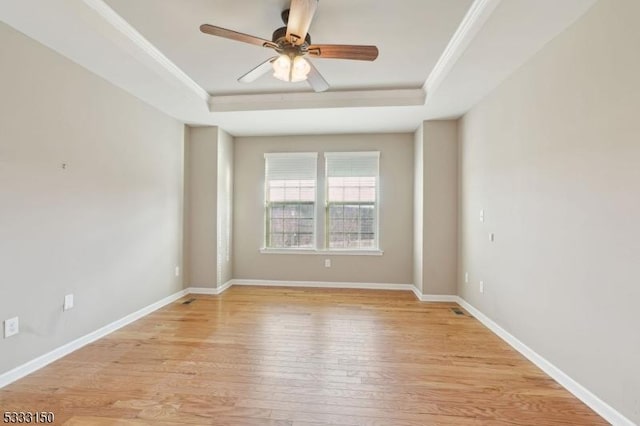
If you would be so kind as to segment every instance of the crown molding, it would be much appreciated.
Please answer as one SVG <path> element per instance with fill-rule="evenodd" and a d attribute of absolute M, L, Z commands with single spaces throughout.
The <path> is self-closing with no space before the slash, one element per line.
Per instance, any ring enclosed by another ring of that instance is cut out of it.
<path fill-rule="evenodd" d="M 180 82 L 192 92 L 205 102 L 209 102 L 210 94 L 192 79 L 143 36 L 124 19 L 102 0 L 83 0 L 85 4 L 95 11 L 99 15 L 108 23 L 122 34 L 149 57 Z"/>
<path fill-rule="evenodd" d="M 182 84 L 199 98 L 207 103 L 210 113 L 223 112 L 273 110 L 322 108 L 386 107 L 405 106 L 417 106 L 424 105 L 426 98 L 426 94 L 423 88 L 382 90 L 366 90 L 314 93 L 315 92 L 264 94 L 229 95 L 216 96 L 211 95 L 176 65 L 114 10 L 102 0 L 82 0 L 85 4 L 98 14 L 101 18 L 124 36 L 148 57 Z"/>
<path fill-rule="evenodd" d="M 428 77 L 423 87 L 428 96 L 434 93 L 458 60 L 464 52 L 496 8 L 500 4 L 501 0 L 475 0 L 471 6 L 434 67 Z"/>
<path fill-rule="evenodd" d="M 281 93 L 214 96 L 210 96 L 209 107 L 211 112 L 249 111 L 322 108 L 382 107 L 387 106 L 411 106 L 424 105 L 426 94 L 422 88 L 415 89 L 377 90 L 323 92 L 319 93 L 311 92 Z"/>

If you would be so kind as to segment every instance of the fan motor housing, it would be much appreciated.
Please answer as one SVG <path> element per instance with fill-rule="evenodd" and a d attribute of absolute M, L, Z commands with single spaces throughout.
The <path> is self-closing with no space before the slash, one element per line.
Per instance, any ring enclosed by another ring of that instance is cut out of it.
<path fill-rule="evenodd" d="M 286 43 L 286 37 L 287 27 L 285 26 L 286 27 L 281 27 L 277 29 L 273 32 L 272 39 L 273 42 L 278 44 L 285 43 Z M 311 44 L 311 39 L 310 34 L 307 34 L 305 38 L 305 42 L 306 46 Z"/>

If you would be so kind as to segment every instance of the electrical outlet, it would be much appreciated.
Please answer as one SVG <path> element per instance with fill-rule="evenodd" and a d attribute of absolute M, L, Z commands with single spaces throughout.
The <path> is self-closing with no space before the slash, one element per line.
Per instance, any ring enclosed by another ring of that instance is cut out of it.
<path fill-rule="evenodd" d="M 19 319 L 18 317 L 14 317 L 4 321 L 4 338 L 6 338 L 10 337 L 19 333 Z"/>
<path fill-rule="evenodd" d="M 72 294 L 67 294 L 69 295 L 65 295 L 64 300 L 63 311 L 66 311 L 72 309 L 74 306 L 74 295 Z"/>
<path fill-rule="evenodd" d="M 479 289 L 480 293 L 484 293 L 484 282 L 482 281 L 480 281 L 479 285 Z"/>
<path fill-rule="evenodd" d="M 469 283 L 469 276 L 468 272 L 465 272 L 465 274 L 464 279 L 465 283 Z"/>
<path fill-rule="evenodd" d="M 180 276 L 180 268 L 181 267 L 177 266 L 175 268 L 175 276 L 178 277 Z"/>
<path fill-rule="evenodd" d="M 490 242 L 494 242 L 495 240 L 495 235 L 494 233 L 490 233 L 489 236 L 489 240 Z"/>
<path fill-rule="evenodd" d="M 325 259 L 325 266 L 326 268 L 330 268 L 331 266 L 331 259 Z"/>
<path fill-rule="evenodd" d="M 479 218 L 481 223 L 484 223 L 484 218 L 485 220 L 484 215 L 485 217 L 484 213 L 484 209 L 481 209 L 480 211 Z"/>

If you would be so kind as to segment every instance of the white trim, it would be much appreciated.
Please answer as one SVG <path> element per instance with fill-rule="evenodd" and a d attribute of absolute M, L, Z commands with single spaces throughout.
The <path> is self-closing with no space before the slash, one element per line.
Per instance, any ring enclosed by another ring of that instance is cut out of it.
<path fill-rule="evenodd" d="M 211 287 L 197 287 L 195 286 L 189 287 L 185 290 L 190 294 L 211 295 L 217 295 L 221 294 L 225 291 L 232 286 L 233 280 L 230 280 L 221 286 L 213 288 Z"/>
<path fill-rule="evenodd" d="M 227 289 L 233 285 L 233 280 L 230 280 L 225 283 L 219 287 L 191 287 L 187 288 L 187 294 L 206 294 L 214 296 L 224 293 Z"/>
<path fill-rule="evenodd" d="M 217 289 L 217 294 L 221 294 L 233 285 L 233 280 L 229 280 L 221 286 L 220 285 Z"/>
<path fill-rule="evenodd" d="M 307 151 L 305 152 L 276 152 L 264 153 L 264 188 L 263 197 L 264 201 L 263 218 L 263 247 L 267 246 L 269 237 L 269 233 L 271 221 L 267 220 L 269 207 L 272 202 L 270 199 L 270 182 L 273 180 L 277 181 L 282 179 L 282 177 L 274 178 L 273 168 L 273 164 L 270 165 L 270 159 L 273 163 L 284 159 L 289 162 L 298 159 L 297 163 L 305 159 L 304 163 L 313 160 L 312 168 L 313 170 L 314 192 L 313 209 L 313 247 L 317 247 L 317 234 L 315 231 L 318 225 L 317 211 L 318 201 L 318 168 L 317 166 L 318 152 Z M 286 176 L 290 179 L 301 180 L 310 180 L 310 178 L 301 174 L 293 173 L 293 176 Z M 295 200 L 281 201 L 273 201 L 273 203 L 300 203 L 309 201 Z M 301 169 L 300 164 L 296 164 L 292 169 L 298 172 L 307 168 L 303 166 Z"/>
<path fill-rule="evenodd" d="M 382 256 L 385 252 L 382 250 L 342 250 L 334 249 L 330 250 L 324 249 L 278 249 L 262 248 L 259 250 L 261 254 L 296 255 L 312 255 L 335 256 L 333 255 L 342 256 Z"/>
<path fill-rule="evenodd" d="M 0 375 L 0 388 L 26 376 L 67 355 L 143 317 L 179 299 L 188 294 L 188 290 L 185 289 L 164 298 L 159 301 L 145 307 L 111 323 L 61 346 Z"/>
<path fill-rule="evenodd" d="M 380 249 L 365 250 L 335 249 L 327 249 L 323 250 L 319 250 L 318 254 L 330 256 L 336 255 L 339 256 L 382 256 L 384 253 L 384 251 Z"/>
<path fill-rule="evenodd" d="M 324 152 L 324 177 L 324 223 L 330 227 L 330 218 L 328 214 L 329 208 L 332 203 L 329 199 L 329 178 L 332 177 L 329 173 L 329 162 L 336 159 L 354 157 L 373 158 L 376 160 L 375 183 L 375 200 L 374 205 L 375 209 L 374 224 L 375 231 L 374 236 L 374 247 L 371 251 L 380 251 L 380 226 L 381 220 L 380 216 L 381 194 L 380 171 L 380 151 L 371 151 L 341 152 Z M 329 237 L 329 229 L 324 229 L 324 244 L 327 250 L 337 250 L 335 249 L 329 249 L 330 244 Z"/>
<path fill-rule="evenodd" d="M 289 248 L 291 249 L 283 248 L 272 248 L 264 247 L 259 249 L 260 254 L 273 254 L 296 255 L 302 255 L 317 254 L 318 250 L 311 248 Z"/>
<path fill-rule="evenodd" d="M 391 284 L 337 283 L 308 282 L 300 281 L 296 282 L 280 281 L 250 280 L 230 280 L 218 288 L 196 287 L 190 287 L 173 294 L 128 315 L 74 340 L 8 371 L 0 375 L 0 389 L 8 385 L 87 345 L 161 308 L 189 294 L 219 295 L 233 285 L 282 286 L 307 287 L 348 288 L 399 290 L 411 290 L 414 285 L 404 284 Z"/>
<path fill-rule="evenodd" d="M 289 287 L 331 288 L 360 289 L 385 290 L 393 290 L 410 291 L 414 288 L 413 284 L 374 283 L 346 282 L 334 282 L 312 281 L 291 281 L 269 280 L 239 279 L 232 279 L 232 285 L 245 286 Z"/>
<path fill-rule="evenodd" d="M 314 108 L 360 108 L 394 106 L 419 106 L 425 104 L 426 94 L 423 88 L 408 89 L 372 90 L 325 92 L 319 93 L 309 92 L 258 94 L 234 95 L 212 95 L 208 101 L 210 112 L 252 111 L 267 110 L 294 110 Z"/>
<path fill-rule="evenodd" d="M 436 295 L 426 294 L 421 296 L 420 295 L 419 300 L 423 302 L 442 302 L 457 303 L 457 301 L 458 297 L 454 295 Z"/>
<path fill-rule="evenodd" d="M 421 298 L 421 293 L 420 291 L 414 283 L 412 290 L 417 299 L 420 300 Z"/>
<path fill-rule="evenodd" d="M 318 159 L 318 152 L 269 152 L 264 154 L 264 159 L 271 158 L 296 158 L 300 157 L 305 158 L 311 158 Z"/>
<path fill-rule="evenodd" d="M 207 287 L 188 287 L 187 290 L 188 294 L 209 295 L 215 295 L 219 294 L 218 290 L 217 288 Z"/>
<path fill-rule="evenodd" d="M 210 100 L 210 94 L 204 89 L 169 59 L 124 19 L 102 0 L 84 0 L 84 2 L 113 27 L 119 31 L 134 44 L 199 97 L 208 104 Z"/>
<path fill-rule="evenodd" d="M 189 294 L 206 294 L 219 295 L 233 285 L 250 286 L 343 288 L 412 291 L 419 300 L 427 302 L 456 302 L 465 309 L 490 330 L 537 366 L 580 400 L 613 425 L 634 426 L 634 423 L 605 402 L 534 351 L 459 296 L 441 295 L 421 295 L 418 289 L 412 284 L 337 282 L 299 281 L 255 280 L 233 279 L 216 288 L 190 287 L 166 297 L 156 302 L 42 355 L 0 375 L 0 388 L 18 380 L 75 351 Z"/>
<path fill-rule="evenodd" d="M 307 249 L 303 248 L 293 248 L 289 249 L 283 248 L 265 248 L 267 247 L 259 249 L 261 254 L 281 254 L 300 255 L 317 254 L 317 250 L 312 248 Z"/>
<path fill-rule="evenodd" d="M 323 154 L 325 158 L 333 158 L 354 157 L 365 157 L 380 158 L 380 151 L 361 151 L 345 152 L 339 151 L 337 152 L 324 152 Z"/>
<path fill-rule="evenodd" d="M 427 94 L 427 101 L 437 89 L 441 82 L 442 83 L 457 61 L 464 52 L 496 8 L 500 3 L 501 0 L 475 0 L 472 4 L 444 51 L 425 82 L 423 88 Z"/>
<path fill-rule="evenodd" d="M 458 303 L 459 297 L 455 295 L 434 295 L 426 294 L 428 295 L 423 295 L 418 288 L 414 284 L 412 290 L 418 300 L 422 302 L 449 302 Z"/>
<path fill-rule="evenodd" d="M 610 423 L 617 426 L 634 426 L 634 423 L 565 373 L 504 329 L 499 325 L 463 299 L 458 297 L 458 304 L 468 311 L 479 321 L 521 354 L 588 406 Z"/>

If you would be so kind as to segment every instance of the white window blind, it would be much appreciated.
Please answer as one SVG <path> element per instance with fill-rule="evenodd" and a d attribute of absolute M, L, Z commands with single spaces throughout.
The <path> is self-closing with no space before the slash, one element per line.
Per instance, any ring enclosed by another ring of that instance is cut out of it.
<path fill-rule="evenodd" d="M 315 244 L 315 216 L 317 165 L 317 153 L 266 153 L 265 159 L 265 248 L 313 248 Z"/>
<path fill-rule="evenodd" d="M 327 221 L 326 234 L 327 248 L 332 249 L 343 249 L 350 250 L 357 249 L 370 250 L 378 248 L 378 208 L 379 152 L 345 152 L 341 153 L 325 153 L 327 190 L 326 199 L 326 215 Z"/>
<path fill-rule="evenodd" d="M 265 153 L 266 165 L 266 179 L 269 181 L 274 180 L 303 180 L 310 179 L 315 182 L 317 173 L 317 153 Z"/>

